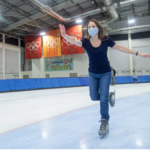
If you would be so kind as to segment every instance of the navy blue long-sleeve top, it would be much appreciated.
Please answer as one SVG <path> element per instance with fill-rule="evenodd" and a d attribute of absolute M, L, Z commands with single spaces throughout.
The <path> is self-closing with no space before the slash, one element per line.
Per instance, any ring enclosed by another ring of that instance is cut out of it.
<path fill-rule="evenodd" d="M 85 38 L 84 38 L 81 40 L 82 44 L 82 46 L 86 51 L 88 55 L 89 59 L 89 72 L 93 73 L 98 74 L 106 73 L 111 71 L 111 68 L 108 60 L 107 53 L 108 47 L 112 47 L 116 44 L 115 43 L 110 37 L 107 37 L 107 40 L 103 41 L 101 41 L 101 45 L 100 46 L 95 48 L 96 47 L 93 47 L 89 39 Z"/>

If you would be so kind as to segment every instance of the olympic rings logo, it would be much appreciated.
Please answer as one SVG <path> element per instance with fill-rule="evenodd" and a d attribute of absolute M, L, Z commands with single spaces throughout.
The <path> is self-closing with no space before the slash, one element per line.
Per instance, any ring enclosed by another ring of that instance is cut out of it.
<path fill-rule="evenodd" d="M 37 42 L 27 43 L 26 46 L 28 50 L 29 48 L 29 51 L 36 50 L 40 47 L 40 42 L 38 40 Z"/>
<path fill-rule="evenodd" d="M 72 44 L 64 38 L 63 40 L 65 44 L 66 43 L 68 46 Z M 77 39 L 78 40 L 82 39 L 77 35 L 73 36 L 71 36 Z"/>
<path fill-rule="evenodd" d="M 45 42 L 44 43 L 47 48 L 56 48 L 59 43 L 59 38 L 54 38 L 56 39 L 45 40 Z"/>

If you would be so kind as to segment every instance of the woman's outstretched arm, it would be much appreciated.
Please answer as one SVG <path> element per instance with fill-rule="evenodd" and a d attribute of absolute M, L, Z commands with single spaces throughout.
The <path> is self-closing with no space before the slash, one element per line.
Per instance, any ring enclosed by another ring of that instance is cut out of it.
<path fill-rule="evenodd" d="M 64 37 L 66 40 L 75 45 L 82 47 L 82 42 L 81 41 L 76 39 L 76 38 L 66 35 L 66 31 L 64 26 L 60 24 L 59 26 L 62 37 Z"/>
<path fill-rule="evenodd" d="M 137 52 L 134 51 L 126 47 L 122 46 L 118 44 L 116 44 L 111 48 L 113 48 L 122 52 L 131 54 L 136 55 Z M 138 56 L 145 58 L 150 58 L 150 54 L 140 53 L 138 53 Z"/>

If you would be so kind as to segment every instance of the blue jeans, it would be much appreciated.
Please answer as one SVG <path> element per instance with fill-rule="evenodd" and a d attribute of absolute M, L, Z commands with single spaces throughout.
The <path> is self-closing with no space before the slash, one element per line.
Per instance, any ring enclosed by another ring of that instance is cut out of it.
<path fill-rule="evenodd" d="M 109 93 L 109 89 L 111 81 L 111 72 L 100 74 L 96 74 L 89 72 L 89 84 L 90 94 L 91 100 L 96 101 L 100 101 L 100 111 L 101 117 L 106 119 L 109 120 L 109 103 L 108 99 Z M 100 93 L 98 92 L 99 90 L 100 88 Z"/>

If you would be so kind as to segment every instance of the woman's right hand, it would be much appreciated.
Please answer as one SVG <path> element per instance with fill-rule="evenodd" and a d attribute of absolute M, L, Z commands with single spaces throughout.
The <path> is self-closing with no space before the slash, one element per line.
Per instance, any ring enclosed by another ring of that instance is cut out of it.
<path fill-rule="evenodd" d="M 59 25 L 60 30 L 62 37 L 63 37 L 69 42 L 80 47 L 82 47 L 82 42 L 81 41 L 76 39 L 76 38 L 66 35 L 66 31 L 64 26 L 60 24 Z"/>
<path fill-rule="evenodd" d="M 66 31 L 64 25 L 59 24 L 59 26 L 62 37 L 65 37 L 66 33 Z"/>

